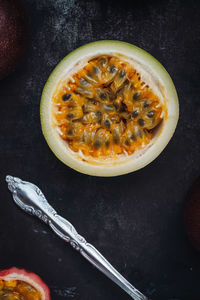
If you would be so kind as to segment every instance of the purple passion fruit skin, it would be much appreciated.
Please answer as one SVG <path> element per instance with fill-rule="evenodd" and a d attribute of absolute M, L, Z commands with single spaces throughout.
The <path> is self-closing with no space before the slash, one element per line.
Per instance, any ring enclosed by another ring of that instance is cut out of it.
<path fill-rule="evenodd" d="M 0 3 L 0 80 L 6 76 L 13 71 L 23 56 L 27 47 L 28 33 L 28 27 L 24 9 L 21 0 L 1 0 Z"/>
<path fill-rule="evenodd" d="M 190 189 L 186 198 L 184 205 L 184 209 L 183 214 L 185 230 L 189 240 L 193 247 L 198 251 L 200 251 L 200 178 L 198 178 L 193 184 Z"/>

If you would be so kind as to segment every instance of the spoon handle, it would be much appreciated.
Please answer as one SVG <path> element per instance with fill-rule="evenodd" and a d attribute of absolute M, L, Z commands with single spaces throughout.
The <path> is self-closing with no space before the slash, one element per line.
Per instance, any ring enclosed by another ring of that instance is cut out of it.
<path fill-rule="evenodd" d="M 27 182 L 15 177 L 7 176 L 6 179 L 9 189 L 12 193 L 15 203 L 22 209 L 26 212 L 34 216 L 36 216 L 49 225 L 54 232 L 61 238 L 67 242 L 69 242 L 73 248 L 74 248 L 93 265 L 124 290 L 126 292 L 135 300 L 147 300 L 147 297 L 145 296 L 134 287 L 107 261 L 95 247 L 90 244 L 80 235 L 77 232 L 73 225 L 68 221 L 62 217 L 58 215 L 54 208 L 50 206 L 45 197 L 39 188 L 35 185 L 31 183 Z"/>
<path fill-rule="evenodd" d="M 70 223 L 65 219 L 59 216 L 60 215 L 56 215 L 49 220 L 49 224 L 55 233 L 63 239 L 68 242 L 88 260 L 92 264 L 109 278 L 113 281 L 129 294 L 133 299 L 138 300 L 143 300 L 148 299 L 143 295 L 135 288 L 115 269 L 96 248 L 89 243 L 81 236 L 77 232 L 71 223 Z"/>

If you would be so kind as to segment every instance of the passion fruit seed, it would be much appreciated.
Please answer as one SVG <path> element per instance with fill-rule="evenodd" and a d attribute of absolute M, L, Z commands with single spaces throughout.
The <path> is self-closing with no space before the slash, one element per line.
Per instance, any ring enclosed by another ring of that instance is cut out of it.
<path fill-rule="evenodd" d="M 67 116 L 69 119 L 73 119 L 74 118 L 74 114 L 72 113 L 68 113 Z"/>
<path fill-rule="evenodd" d="M 122 79 L 124 77 L 126 73 L 125 70 L 121 70 L 119 73 L 119 75 Z"/>
<path fill-rule="evenodd" d="M 73 82 L 69 82 L 67 86 L 68 92 L 63 94 L 62 89 L 56 91 L 54 101 L 57 101 L 59 93 L 61 99 L 59 106 L 60 111 L 55 110 L 54 114 L 62 135 L 61 137 L 66 139 L 71 149 L 75 151 L 82 150 L 84 154 L 94 156 L 120 154 L 125 150 L 129 155 L 144 145 L 149 143 L 152 136 L 151 129 L 155 127 L 161 120 L 160 116 L 162 111 L 162 106 L 158 98 L 149 87 L 144 87 L 137 74 L 131 65 L 114 56 L 100 56 L 95 59 L 89 61 L 87 65 L 73 75 Z M 66 116 L 65 120 L 61 117 L 62 113 L 62 108 Z M 67 106 L 62 102 L 70 101 Z M 150 106 L 151 110 L 147 111 Z"/>
<path fill-rule="evenodd" d="M 130 143 L 128 139 L 126 140 L 125 141 L 125 145 L 128 146 L 130 145 Z"/>
<path fill-rule="evenodd" d="M 62 100 L 64 101 L 68 101 L 71 97 L 71 94 L 69 93 L 65 94 L 62 96 Z"/>
<path fill-rule="evenodd" d="M 136 131 L 136 135 L 138 138 L 142 138 L 143 137 L 143 133 L 141 129 L 138 128 Z"/>
<path fill-rule="evenodd" d="M 113 140 L 115 144 L 119 144 L 120 140 L 119 136 L 116 134 L 113 135 Z"/>
<path fill-rule="evenodd" d="M 115 96 L 112 92 L 108 90 L 109 101 L 112 102 L 115 100 Z"/>
<path fill-rule="evenodd" d="M 101 141 L 97 140 L 96 140 L 94 144 L 94 147 L 97 151 L 101 146 Z"/>
<path fill-rule="evenodd" d="M 138 100 L 140 98 L 141 92 L 136 92 L 135 94 L 134 92 L 133 98 L 134 100 Z"/>
<path fill-rule="evenodd" d="M 71 129 L 69 130 L 68 130 L 67 134 L 70 136 L 74 135 L 73 134 L 73 130 Z"/>
<path fill-rule="evenodd" d="M 104 58 L 100 58 L 100 64 L 101 66 L 105 66 L 107 61 L 107 59 L 103 57 Z"/>
<path fill-rule="evenodd" d="M 115 73 L 116 71 L 116 67 L 114 65 L 109 68 L 111 69 L 109 69 L 111 74 Z"/>
<path fill-rule="evenodd" d="M 142 119 L 138 119 L 138 123 L 142 128 L 145 124 L 145 121 Z"/>
<path fill-rule="evenodd" d="M 95 67 L 93 67 L 93 72 L 95 75 L 99 73 L 99 68 Z"/>
<path fill-rule="evenodd" d="M 147 114 L 148 119 L 149 118 L 153 118 L 155 113 L 154 111 L 149 111 Z"/>
<path fill-rule="evenodd" d="M 92 103 L 94 105 L 98 104 L 97 103 L 95 99 L 89 99 L 89 103 Z"/>
<path fill-rule="evenodd" d="M 138 110 L 134 110 L 132 113 L 132 117 L 134 118 L 138 118 L 137 117 L 139 114 Z"/>
<path fill-rule="evenodd" d="M 106 93 L 102 92 L 101 92 L 99 96 L 100 96 L 101 100 L 106 100 L 107 98 L 107 97 Z"/>
<path fill-rule="evenodd" d="M 110 129 L 111 125 L 110 121 L 107 119 L 104 121 L 104 126 L 108 129 Z"/>
<path fill-rule="evenodd" d="M 95 114 L 98 119 L 100 119 L 102 116 L 102 112 L 101 111 L 97 111 Z"/>
<path fill-rule="evenodd" d="M 80 84 L 85 86 L 86 85 L 89 83 L 83 78 L 80 79 Z"/>
<path fill-rule="evenodd" d="M 144 108 L 146 108 L 150 106 L 151 102 L 147 100 L 144 102 Z"/>
<path fill-rule="evenodd" d="M 109 141 L 105 141 L 105 147 L 108 148 L 110 144 L 110 142 Z"/>

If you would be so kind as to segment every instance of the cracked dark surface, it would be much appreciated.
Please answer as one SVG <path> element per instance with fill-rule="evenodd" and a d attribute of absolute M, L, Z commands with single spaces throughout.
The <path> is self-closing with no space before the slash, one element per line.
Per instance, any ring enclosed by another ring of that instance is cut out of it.
<path fill-rule="evenodd" d="M 198 1 L 164 0 L 136 1 L 58 0 L 25 0 L 30 26 L 30 46 L 23 61 L 14 73 L 0 82 L 1 114 L 0 139 L 0 186 L 1 198 L 0 221 L 0 268 L 7 268 L 13 265 L 31 270 L 39 274 L 50 286 L 53 300 L 60 300 L 69 298 L 86 300 L 93 299 L 128 299 L 127 295 L 86 262 L 78 253 L 52 233 L 44 224 L 20 211 L 14 204 L 4 179 L 6 175 L 10 174 L 35 183 L 41 188 L 49 201 L 61 215 L 67 218 L 88 241 L 95 245 L 126 278 L 153 300 L 199 300 L 200 255 L 191 248 L 184 233 L 182 222 L 182 209 L 185 196 L 190 185 L 199 174 L 200 162 L 200 124 L 199 120 L 200 110 L 199 98 L 200 90 L 199 80 L 200 60 L 199 50 L 200 44 L 200 24 L 199 20 L 200 6 Z M 176 86 L 180 102 L 180 118 L 175 135 L 161 155 L 150 165 L 135 173 L 115 178 L 96 178 L 80 174 L 70 169 L 57 160 L 46 144 L 40 129 L 39 106 L 42 89 L 49 75 L 58 62 L 69 52 L 85 43 L 102 39 L 116 39 L 132 43 L 148 51 L 163 64 L 171 76 Z"/>

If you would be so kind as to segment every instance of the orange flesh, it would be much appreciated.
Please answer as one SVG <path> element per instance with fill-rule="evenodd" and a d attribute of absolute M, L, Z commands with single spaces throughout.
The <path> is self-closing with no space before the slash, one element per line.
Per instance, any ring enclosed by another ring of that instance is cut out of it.
<path fill-rule="evenodd" d="M 166 112 L 166 109 L 158 97 L 149 86 L 142 81 L 139 73 L 135 70 L 131 64 L 114 56 L 103 55 L 91 60 L 80 70 L 71 77 L 59 82 L 52 98 L 53 106 L 52 105 L 53 124 L 62 139 L 67 142 L 70 148 L 75 152 L 81 151 L 86 156 L 91 156 L 96 158 L 103 157 L 115 157 L 119 154 L 126 153 L 131 154 L 147 145 L 151 140 L 153 136 L 153 131 L 162 120 Z"/>
<path fill-rule="evenodd" d="M 41 300 L 42 298 L 41 293 L 29 284 L 25 282 L 18 280 L 14 280 L 8 281 L 0 280 L 0 300 Z"/>

